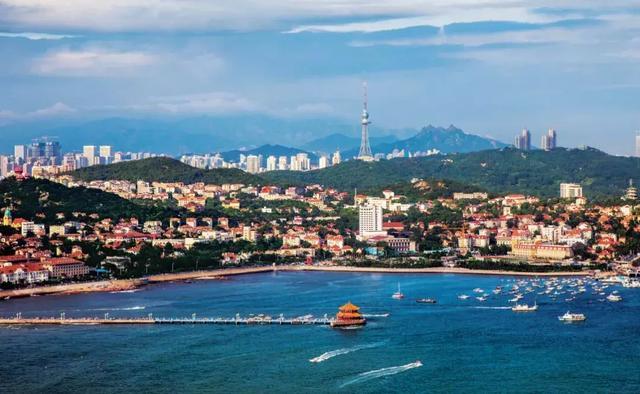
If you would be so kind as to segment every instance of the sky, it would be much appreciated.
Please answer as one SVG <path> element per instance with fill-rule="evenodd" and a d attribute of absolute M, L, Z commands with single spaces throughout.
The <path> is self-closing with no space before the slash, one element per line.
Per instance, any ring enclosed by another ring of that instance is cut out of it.
<path fill-rule="evenodd" d="M 640 129 L 640 0 L 548 0 L 532 1 L 506 0 L 268 0 L 0 0 L 0 124 L 64 118 L 137 117 L 170 117 L 237 114 L 263 114 L 280 118 L 336 118 L 357 123 L 361 106 L 362 82 L 368 81 L 370 118 L 379 127 L 389 130 L 453 124 L 469 132 L 511 143 L 521 128 L 530 128 L 535 144 L 548 127 L 556 128 L 561 146 L 590 145 L 615 154 L 632 154 L 635 131 Z"/>

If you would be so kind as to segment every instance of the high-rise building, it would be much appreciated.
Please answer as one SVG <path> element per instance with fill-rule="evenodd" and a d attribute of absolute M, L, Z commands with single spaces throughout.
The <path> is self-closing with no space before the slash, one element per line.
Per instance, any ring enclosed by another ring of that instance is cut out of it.
<path fill-rule="evenodd" d="M 254 155 L 249 155 L 246 157 L 247 171 L 248 172 L 254 174 L 259 172 L 260 170 L 260 161 L 258 156 Z"/>
<path fill-rule="evenodd" d="M 531 135 L 529 130 L 525 128 L 525 129 L 522 130 L 521 134 L 517 135 L 515 138 L 515 142 L 514 144 L 517 149 L 523 150 L 527 151 L 531 149 Z"/>
<path fill-rule="evenodd" d="M 287 162 L 288 160 L 286 156 L 280 156 L 278 159 L 278 170 L 287 170 L 288 167 Z"/>
<path fill-rule="evenodd" d="M 99 146 L 99 156 L 102 158 L 108 159 L 112 157 L 112 147 L 108 145 L 103 145 Z"/>
<path fill-rule="evenodd" d="M 0 158 L 0 177 L 5 178 L 3 177 L 7 177 L 10 171 L 9 165 L 10 161 L 8 156 L 1 155 Z"/>
<path fill-rule="evenodd" d="M 83 157 L 85 157 L 89 166 L 94 165 L 98 156 L 96 146 L 92 145 L 86 145 L 84 146 L 83 147 Z"/>
<path fill-rule="evenodd" d="M 290 158 L 290 162 L 289 169 L 292 171 L 299 171 L 300 169 L 300 167 L 298 161 L 297 156 L 291 156 Z"/>
<path fill-rule="evenodd" d="M 341 163 L 341 155 L 339 150 L 336 150 L 332 157 L 332 165 L 337 165 Z"/>
<path fill-rule="evenodd" d="M 581 184 L 567 183 L 560 183 L 560 198 L 577 198 L 583 196 Z"/>
<path fill-rule="evenodd" d="M 358 160 L 371 161 L 374 159 L 369 143 L 368 127 L 371 122 L 369 118 L 368 107 L 367 88 L 366 81 L 363 85 L 364 92 L 363 109 L 361 117 L 361 124 L 362 128 L 361 135 L 361 143 L 359 152 L 358 156 Z"/>
<path fill-rule="evenodd" d="M 318 168 L 321 169 L 327 168 L 329 165 L 329 161 L 327 156 L 323 155 L 319 157 Z"/>
<path fill-rule="evenodd" d="M 298 170 L 302 171 L 306 171 L 310 170 L 310 160 L 307 153 L 299 153 L 296 155 L 296 159 L 298 164 Z"/>
<path fill-rule="evenodd" d="M 383 214 L 382 206 L 366 204 L 359 207 L 359 235 L 362 237 L 366 237 L 376 235 L 378 235 L 382 232 Z"/>
<path fill-rule="evenodd" d="M 47 141 L 44 143 L 43 154 L 43 158 L 48 160 L 50 163 L 57 164 L 61 163 L 62 157 L 62 150 L 59 141 Z"/>
<path fill-rule="evenodd" d="M 14 148 L 14 160 L 16 164 L 21 164 L 25 162 L 27 158 L 27 146 L 25 145 L 15 145 Z"/>
<path fill-rule="evenodd" d="M 557 146 L 556 141 L 557 135 L 556 131 L 552 128 L 550 128 L 547 133 L 548 134 L 543 135 L 541 139 L 541 148 L 546 151 L 554 150 Z"/>
<path fill-rule="evenodd" d="M 640 131 L 638 131 L 635 138 L 635 155 L 636 157 L 640 157 Z"/>
<path fill-rule="evenodd" d="M 276 157 L 272 155 L 268 157 L 266 163 L 266 170 L 269 171 L 274 171 L 277 169 L 276 166 L 277 162 L 276 161 Z"/>

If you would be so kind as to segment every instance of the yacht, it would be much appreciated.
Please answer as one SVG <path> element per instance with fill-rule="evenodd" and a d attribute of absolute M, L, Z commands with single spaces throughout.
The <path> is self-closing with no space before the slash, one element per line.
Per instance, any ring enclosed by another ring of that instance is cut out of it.
<path fill-rule="evenodd" d="M 392 298 L 397 300 L 402 299 L 404 298 L 404 294 L 402 293 L 400 289 L 400 285 L 398 283 L 398 289 L 394 294 L 393 292 Z"/>
<path fill-rule="evenodd" d="M 611 302 L 618 302 L 622 300 L 622 297 L 619 295 L 615 294 L 611 294 L 605 298 Z"/>
<path fill-rule="evenodd" d="M 576 322 L 585 321 L 587 317 L 583 314 L 571 313 L 568 311 L 563 315 L 558 317 L 559 320 L 565 322 Z"/>
<path fill-rule="evenodd" d="M 526 304 L 517 304 L 510 309 L 515 312 L 530 312 L 537 311 L 538 307 L 536 303 L 532 306 L 530 306 Z"/>
<path fill-rule="evenodd" d="M 458 296 L 458 299 L 463 300 L 465 300 L 469 298 L 469 296 L 465 294 L 462 294 Z"/>

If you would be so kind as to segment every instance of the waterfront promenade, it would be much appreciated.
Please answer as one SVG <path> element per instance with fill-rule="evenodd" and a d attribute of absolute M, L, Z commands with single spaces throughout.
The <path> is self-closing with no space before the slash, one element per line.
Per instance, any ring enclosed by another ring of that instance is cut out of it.
<path fill-rule="evenodd" d="M 134 290 L 146 284 L 191 280 L 215 280 L 230 276 L 272 272 L 277 271 L 298 271 L 311 272 L 315 271 L 332 272 L 411 274 L 454 274 L 477 275 L 526 276 L 551 277 L 570 276 L 587 276 L 592 273 L 588 271 L 544 272 L 526 272 L 487 270 L 475 270 L 460 268 L 437 267 L 425 268 L 396 268 L 362 267 L 327 265 L 281 265 L 277 266 L 247 267 L 194 271 L 153 275 L 140 279 L 129 279 L 89 282 L 51 286 L 44 286 L 13 290 L 0 291 L 0 299 L 25 297 L 42 295 L 61 294 L 71 294 L 93 292 L 113 292 Z"/>

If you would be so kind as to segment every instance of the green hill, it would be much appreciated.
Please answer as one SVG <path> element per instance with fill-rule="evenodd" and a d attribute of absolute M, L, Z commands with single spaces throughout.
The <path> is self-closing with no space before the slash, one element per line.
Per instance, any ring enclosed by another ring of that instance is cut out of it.
<path fill-rule="evenodd" d="M 167 217 L 173 214 L 169 209 L 150 204 L 146 205 L 136 203 L 122 198 L 114 194 L 105 192 L 99 190 L 80 187 L 69 188 L 63 185 L 46 180 L 31 178 L 19 181 L 12 177 L 0 181 L 0 195 L 2 199 L 2 207 L 10 206 L 15 217 L 22 217 L 26 219 L 35 219 L 39 222 L 50 223 L 62 220 L 56 218 L 58 213 L 63 213 L 66 220 L 72 220 L 74 211 L 88 214 L 96 213 L 102 218 L 107 217 L 116 218 L 129 217 L 133 216 L 143 220 Z M 46 217 L 36 217 L 36 214 L 44 214 Z"/>
<path fill-rule="evenodd" d="M 107 165 L 98 165 L 83 168 L 70 173 L 74 178 L 85 181 L 96 180 L 121 180 L 136 181 L 183 182 L 187 184 L 201 182 L 212 184 L 235 183 L 254 184 L 259 183 L 260 179 L 239 169 L 218 169 L 204 170 L 193 167 L 171 158 L 163 157 L 123 162 Z"/>
<path fill-rule="evenodd" d="M 510 148 L 477 152 L 388 160 L 376 162 L 349 161 L 336 166 L 317 171 L 303 172 L 278 171 L 267 173 L 261 176 L 269 181 L 282 184 L 306 184 L 317 183 L 346 190 L 359 189 L 371 189 L 408 181 L 414 178 L 451 180 L 497 193 L 526 193 L 547 197 L 557 196 L 559 192 L 559 184 L 563 182 L 574 182 L 582 184 L 587 197 L 619 196 L 627 186 L 629 179 L 637 178 L 640 168 L 640 159 L 635 158 L 612 156 L 595 149 L 558 149 L 548 152 L 540 150 L 525 152 Z"/>

